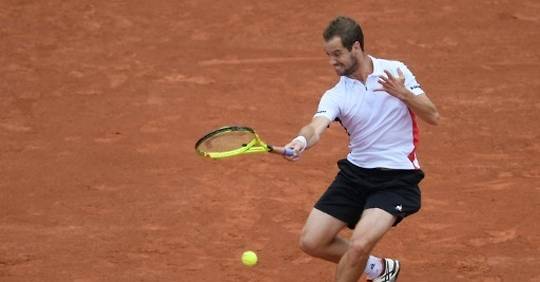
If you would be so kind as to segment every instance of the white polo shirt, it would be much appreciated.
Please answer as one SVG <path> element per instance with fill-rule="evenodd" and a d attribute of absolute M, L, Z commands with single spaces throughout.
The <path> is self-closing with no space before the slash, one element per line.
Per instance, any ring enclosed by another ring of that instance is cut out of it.
<path fill-rule="evenodd" d="M 373 73 L 368 76 L 365 85 L 357 80 L 342 76 L 337 84 L 322 95 L 315 117 L 323 116 L 333 121 L 339 121 L 349 135 L 349 153 L 346 158 L 352 163 L 360 167 L 369 168 L 414 169 L 420 168 L 415 152 L 419 133 L 414 114 L 401 100 L 383 91 L 373 91 L 382 87 L 378 82 L 378 75 L 385 75 L 384 70 L 388 70 L 393 75 L 398 76 L 397 71 L 399 67 L 404 74 L 406 87 L 416 95 L 425 94 L 411 72 L 402 62 L 379 59 L 371 57 L 374 68 Z"/>

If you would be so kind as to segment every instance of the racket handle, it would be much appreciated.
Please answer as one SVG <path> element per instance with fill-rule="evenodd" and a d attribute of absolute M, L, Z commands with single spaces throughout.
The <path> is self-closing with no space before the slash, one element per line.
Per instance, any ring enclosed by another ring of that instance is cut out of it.
<path fill-rule="evenodd" d="M 294 156 L 295 154 L 294 150 L 290 148 L 268 145 L 270 152 L 286 156 Z"/>
<path fill-rule="evenodd" d="M 295 154 L 294 150 L 290 148 L 284 148 L 283 153 L 283 155 L 287 156 L 291 157 L 289 156 L 294 156 Z"/>

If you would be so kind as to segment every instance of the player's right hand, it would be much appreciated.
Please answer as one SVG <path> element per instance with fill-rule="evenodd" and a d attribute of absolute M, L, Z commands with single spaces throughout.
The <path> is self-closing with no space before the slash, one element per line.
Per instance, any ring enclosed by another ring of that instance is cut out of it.
<path fill-rule="evenodd" d="M 294 153 L 292 156 L 290 156 L 284 155 L 284 158 L 290 161 L 295 161 L 299 160 L 301 155 L 305 148 L 303 143 L 299 141 L 294 140 L 284 146 L 286 148 L 292 149 Z"/>

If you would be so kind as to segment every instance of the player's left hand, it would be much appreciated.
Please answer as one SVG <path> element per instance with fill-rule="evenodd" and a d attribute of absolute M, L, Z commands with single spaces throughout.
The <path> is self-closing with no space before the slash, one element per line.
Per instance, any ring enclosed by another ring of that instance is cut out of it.
<path fill-rule="evenodd" d="M 405 78 L 403 72 L 398 68 L 397 70 L 398 76 L 396 77 L 391 74 L 388 70 L 384 70 L 386 76 L 380 74 L 378 82 L 382 85 L 383 88 L 378 88 L 373 91 L 383 91 L 399 99 L 404 100 L 413 95 L 405 86 Z"/>

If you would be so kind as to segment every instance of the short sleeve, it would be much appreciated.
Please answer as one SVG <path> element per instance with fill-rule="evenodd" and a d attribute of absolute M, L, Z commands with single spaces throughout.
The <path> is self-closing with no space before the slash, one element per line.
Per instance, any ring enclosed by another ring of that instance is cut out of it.
<path fill-rule="evenodd" d="M 322 116 L 327 118 L 331 121 L 333 121 L 338 117 L 339 113 L 339 105 L 337 101 L 337 93 L 332 92 L 328 91 L 320 99 L 317 111 L 314 116 L 315 117 Z"/>
<path fill-rule="evenodd" d="M 422 89 L 420 85 L 413 74 L 408 68 L 405 64 L 401 63 L 400 68 L 404 75 L 405 81 L 405 85 L 413 94 L 418 95 L 426 93 L 422 90 Z"/>

